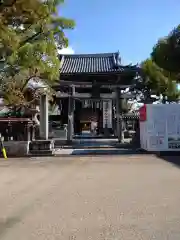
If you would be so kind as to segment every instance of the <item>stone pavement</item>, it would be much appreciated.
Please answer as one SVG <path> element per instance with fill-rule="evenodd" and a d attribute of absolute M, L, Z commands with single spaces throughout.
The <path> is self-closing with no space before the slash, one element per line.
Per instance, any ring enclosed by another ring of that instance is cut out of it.
<path fill-rule="evenodd" d="M 91 156 L 54 157 L 22 159 L 18 159 L 0 160 L 0 239 L 3 240 L 71 240 L 97 240 L 149 240 L 153 239 L 164 240 L 180 240 L 180 209 L 179 205 L 180 201 L 180 170 L 178 166 L 164 160 L 151 155 L 114 155 L 105 157 Z"/>

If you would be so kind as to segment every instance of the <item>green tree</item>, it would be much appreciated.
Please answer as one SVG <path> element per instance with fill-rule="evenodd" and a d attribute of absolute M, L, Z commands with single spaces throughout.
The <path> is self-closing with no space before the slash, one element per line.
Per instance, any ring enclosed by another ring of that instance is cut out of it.
<path fill-rule="evenodd" d="M 153 98 L 152 95 L 156 95 L 160 100 L 160 97 L 162 97 L 162 101 L 163 103 L 168 102 L 173 102 L 178 100 L 179 98 L 179 91 L 178 91 L 176 86 L 176 82 L 171 79 L 171 75 L 166 71 L 165 71 L 161 68 L 151 59 L 148 59 L 141 63 L 142 72 L 142 77 L 138 82 L 136 88 L 138 91 L 141 100 L 142 100 L 146 103 L 151 103 L 157 100 L 157 98 Z"/>
<path fill-rule="evenodd" d="M 180 93 L 178 89 L 177 90 L 177 85 L 175 81 L 169 81 L 167 85 L 168 85 L 165 93 L 166 98 L 165 98 L 167 102 L 178 102 L 180 99 Z"/>
<path fill-rule="evenodd" d="M 5 1 L 1 1 L 0 6 L 0 53 L 1 65 L 4 64 L 1 68 L 0 81 L 1 93 L 3 93 L 6 102 L 11 105 L 20 105 L 29 104 L 26 97 L 26 87 L 29 81 L 33 79 L 36 81 L 43 81 L 43 83 L 50 87 L 57 80 L 59 80 L 59 73 L 60 63 L 57 52 L 58 48 L 66 47 L 68 44 L 68 40 L 65 34 L 65 29 L 72 29 L 74 26 L 74 21 L 70 19 L 67 19 L 58 15 L 58 9 L 64 1 L 62 0 L 48 0 L 44 1 L 34 0 L 7 0 Z M 37 94 L 37 90 L 36 93 L 33 97 L 34 99 Z"/>
<path fill-rule="evenodd" d="M 169 33 L 169 35 L 159 40 L 155 46 L 154 47 L 151 55 L 154 62 L 161 68 L 165 70 L 170 73 L 172 77 L 175 78 L 179 75 L 180 71 L 180 25 L 179 25 Z"/>

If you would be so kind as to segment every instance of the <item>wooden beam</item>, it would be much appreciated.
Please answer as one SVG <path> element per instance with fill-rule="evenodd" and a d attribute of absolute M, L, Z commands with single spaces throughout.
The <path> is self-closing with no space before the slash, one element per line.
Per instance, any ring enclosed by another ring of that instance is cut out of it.
<path fill-rule="evenodd" d="M 66 86 L 73 85 L 78 88 L 92 88 L 92 85 L 94 85 L 90 82 L 82 82 L 72 81 L 68 81 L 60 80 L 60 81 L 59 85 L 54 86 L 55 90 L 56 88 L 57 90 L 58 86 Z M 117 86 L 120 90 L 121 89 L 127 88 L 131 86 L 131 84 L 124 85 L 118 84 L 112 84 L 109 82 L 104 82 L 102 83 L 97 83 L 97 85 L 99 84 L 101 88 L 108 88 L 106 87 L 113 89 L 117 88 Z"/>
<path fill-rule="evenodd" d="M 92 93 L 79 93 L 75 92 L 73 95 L 74 98 L 86 99 L 90 99 L 92 97 L 91 94 Z M 115 99 L 115 96 L 116 98 L 114 91 L 112 94 L 104 93 L 105 94 L 101 93 L 100 96 L 100 98 L 103 99 Z M 62 92 L 56 92 L 56 97 L 59 98 L 67 98 L 71 96 L 70 94 Z M 123 93 L 122 95 L 121 93 L 121 98 L 124 99 L 130 99 L 134 97 L 134 95 L 132 94 Z"/>

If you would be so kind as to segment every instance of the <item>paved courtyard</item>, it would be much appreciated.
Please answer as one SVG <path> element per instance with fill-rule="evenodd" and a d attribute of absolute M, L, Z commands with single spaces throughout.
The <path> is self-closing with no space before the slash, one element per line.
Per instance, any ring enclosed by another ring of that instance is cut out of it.
<path fill-rule="evenodd" d="M 176 240 L 180 240 L 180 167 L 151 155 L 117 155 L 115 156 L 99 156 L 95 157 L 91 156 L 55 158 L 43 158 L 0 160 L 0 240 L 7 240 L 75 240 L 143 240 L 141 239 L 149 240 L 153 239 L 164 240 L 168 239 Z"/>

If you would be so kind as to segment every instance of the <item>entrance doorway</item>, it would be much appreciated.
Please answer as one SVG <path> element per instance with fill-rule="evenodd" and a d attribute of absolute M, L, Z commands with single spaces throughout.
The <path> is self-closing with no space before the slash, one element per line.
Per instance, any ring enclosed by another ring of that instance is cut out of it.
<path fill-rule="evenodd" d="M 100 126 L 99 126 L 101 114 L 99 113 L 101 112 L 100 108 L 97 108 L 96 103 L 97 102 L 91 99 L 87 100 L 76 100 L 74 116 L 74 132 L 76 136 L 78 135 L 82 135 L 82 132 L 87 131 L 85 132 L 93 133 L 93 134 L 96 138 L 97 130 Z"/>

